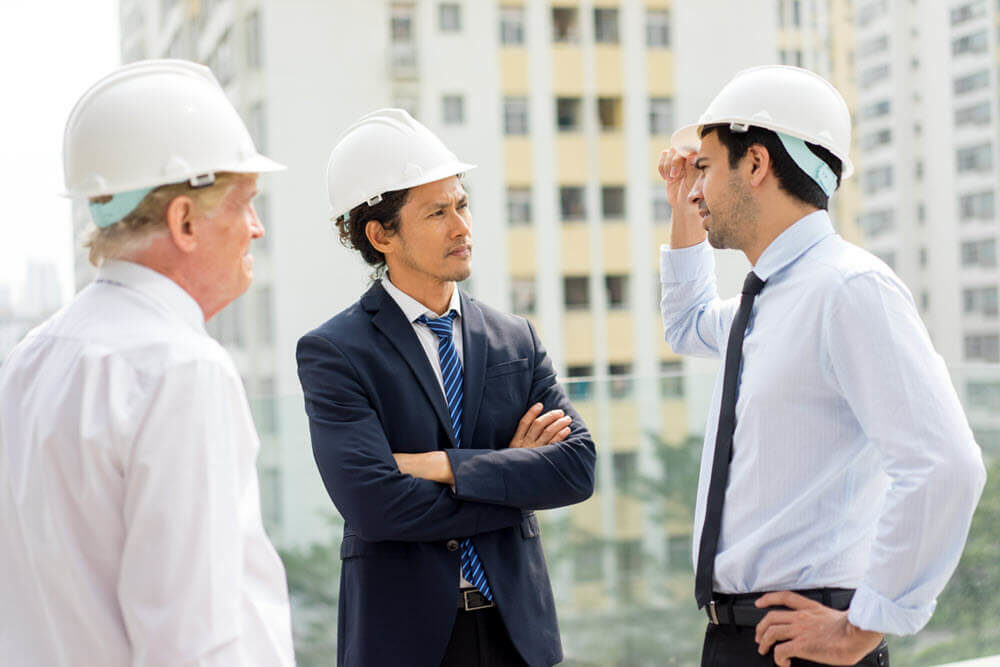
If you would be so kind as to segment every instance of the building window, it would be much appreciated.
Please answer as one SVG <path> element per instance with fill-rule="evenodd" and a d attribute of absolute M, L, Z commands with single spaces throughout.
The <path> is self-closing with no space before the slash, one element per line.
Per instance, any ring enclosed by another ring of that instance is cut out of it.
<path fill-rule="evenodd" d="M 233 47 L 232 32 L 232 28 L 228 28 L 220 38 L 215 47 L 214 70 L 221 85 L 225 86 L 229 84 L 235 76 L 236 70 L 235 55 Z"/>
<path fill-rule="evenodd" d="M 586 216 L 584 197 L 584 188 L 580 186 L 563 186 L 559 188 L 560 200 L 561 221 L 582 221 Z"/>
<path fill-rule="evenodd" d="M 534 314 L 536 307 L 536 290 L 534 278 L 512 278 L 511 283 L 511 294 L 512 310 L 515 314 L 524 316 Z"/>
<path fill-rule="evenodd" d="M 889 165 L 885 166 L 872 168 L 864 172 L 862 179 L 862 185 L 863 189 L 866 194 L 872 194 L 893 186 L 893 167 Z"/>
<path fill-rule="evenodd" d="M 863 58 L 883 52 L 888 49 L 888 35 L 883 34 L 877 37 L 866 40 L 860 43 L 857 48 L 856 56 Z"/>
<path fill-rule="evenodd" d="M 441 32 L 459 32 L 461 29 L 461 6 L 457 3 L 441 3 L 439 6 L 439 27 Z"/>
<path fill-rule="evenodd" d="M 650 98 L 649 119 L 650 128 L 649 133 L 656 136 L 669 134 L 672 130 L 674 126 L 674 107 L 672 98 L 658 97 Z"/>
<path fill-rule="evenodd" d="M 892 133 L 890 128 L 884 128 L 867 134 L 863 136 L 861 142 L 862 148 L 869 150 L 882 146 L 890 144 L 892 139 Z"/>
<path fill-rule="evenodd" d="M 957 163 L 957 170 L 959 173 L 966 172 L 981 172 L 990 171 L 993 165 L 992 148 L 990 144 L 986 143 L 960 149 L 956 151 Z"/>
<path fill-rule="evenodd" d="M 987 50 L 988 44 L 988 36 L 986 31 L 984 30 L 952 40 L 952 52 L 953 56 L 957 56 L 967 54 L 978 54 L 983 53 Z"/>
<path fill-rule="evenodd" d="M 995 213 L 995 200 L 993 191 L 986 191 L 982 192 L 966 194 L 959 197 L 959 215 L 962 222 L 974 220 L 993 220 Z"/>
<path fill-rule="evenodd" d="M 990 82 L 989 70 L 982 70 L 972 74 L 954 79 L 954 93 L 957 95 L 963 94 L 988 87 Z"/>
<path fill-rule="evenodd" d="M 632 373 L 632 364 L 609 364 L 608 368 L 609 380 L 609 396 L 613 399 L 622 399 L 630 396 L 633 388 L 633 379 L 630 377 Z"/>
<path fill-rule="evenodd" d="M 511 46 L 524 44 L 524 26 L 525 18 L 524 7 L 519 5 L 515 6 L 504 5 L 500 7 L 500 38 L 501 44 Z"/>
<path fill-rule="evenodd" d="M 256 409 L 253 414 L 256 425 L 262 433 L 274 434 L 278 432 L 278 400 L 275 377 L 261 377 L 258 383 L 258 395 L 255 402 Z"/>
<path fill-rule="evenodd" d="M 604 546 L 602 542 L 595 541 L 591 543 L 578 543 L 573 551 L 574 555 L 574 561 L 575 581 L 580 582 L 599 582 L 603 580 L 604 576 L 603 551 Z"/>
<path fill-rule="evenodd" d="M 606 275 L 605 282 L 607 304 L 610 309 L 618 310 L 627 309 L 629 306 L 628 290 L 629 286 L 629 279 L 627 275 Z"/>
<path fill-rule="evenodd" d="M 875 0 L 859 5 L 856 9 L 854 13 L 855 22 L 858 27 L 865 27 L 873 21 L 887 13 L 888 9 L 888 4 L 887 0 Z"/>
<path fill-rule="evenodd" d="M 253 11 L 247 16 L 246 23 L 246 30 L 247 40 L 246 45 L 248 66 L 252 69 L 257 70 L 261 68 L 263 63 L 262 50 L 262 38 L 260 17 L 258 11 Z"/>
<path fill-rule="evenodd" d="M 602 97 L 598 99 L 598 116 L 600 129 L 606 132 L 620 130 L 623 124 L 622 98 L 618 97 Z"/>
<path fill-rule="evenodd" d="M 634 492 L 634 487 L 638 474 L 638 454 L 634 451 L 623 451 L 621 452 L 615 452 L 612 456 L 615 489 L 620 493 L 625 493 Z"/>
<path fill-rule="evenodd" d="M 579 29 L 578 10 L 575 8 L 563 7 L 556 7 L 552 9 L 553 25 L 553 42 L 558 43 L 579 43 Z"/>
<path fill-rule="evenodd" d="M 258 151 L 266 154 L 268 145 L 267 126 L 267 118 L 266 107 L 262 101 L 258 101 L 251 105 L 248 111 L 247 118 L 247 127 Z"/>
<path fill-rule="evenodd" d="M 970 407 L 995 411 L 1000 411 L 1000 382 L 970 381 L 967 385 L 967 400 Z"/>
<path fill-rule="evenodd" d="M 979 314 L 991 318 L 996 318 L 998 314 L 998 288 L 995 286 L 988 287 L 968 288 L 963 289 L 963 296 L 964 312 L 967 314 Z"/>
<path fill-rule="evenodd" d="M 860 109 L 860 117 L 865 120 L 881 117 L 889 114 L 891 110 L 891 101 L 886 99 L 871 103 L 865 106 Z"/>
<path fill-rule="evenodd" d="M 602 217 L 611 220 L 617 220 L 624 219 L 625 215 L 625 190 L 624 186 L 605 186 L 601 188 L 602 200 Z"/>
<path fill-rule="evenodd" d="M 406 110 L 409 114 L 415 118 L 419 117 L 418 111 L 419 109 L 419 94 L 414 91 L 397 91 L 393 93 L 392 103 L 395 108 L 400 108 Z"/>
<path fill-rule="evenodd" d="M 564 305 L 567 310 L 583 310 L 589 308 L 589 281 L 587 276 L 572 276 L 563 278 Z"/>
<path fill-rule="evenodd" d="M 442 120 L 445 125 L 460 125 L 464 123 L 464 97 L 460 95 L 444 95 L 442 98 Z"/>
<path fill-rule="evenodd" d="M 557 127 L 560 132 L 574 132 L 581 130 L 581 112 L 582 102 L 580 98 L 576 97 L 559 97 L 556 101 Z"/>
<path fill-rule="evenodd" d="M 593 367 L 589 365 L 567 366 L 567 377 L 570 381 L 566 383 L 566 388 L 568 396 L 571 400 L 588 400 L 591 396 L 592 387 Z"/>
<path fill-rule="evenodd" d="M 955 7 L 950 10 L 950 17 L 951 25 L 954 26 L 986 15 L 986 4 L 981 0 L 980 0 Z"/>
<path fill-rule="evenodd" d="M 966 335 L 964 339 L 965 357 L 967 361 L 979 361 L 993 363 L 1000 362 L 1000 336 L 993 334 L 988 334 L 984 335 Z"/>
<path fill-rule="evenodd" d="M 858 225 L 863 234 L 868 238 L 876 238 L 889 231 L 894 228 L 894 209 L 881 209 L 866 212 L 860 215 L 857 220 Z"/>
<path fill-rule="evenodd" d="M 997 265 L 996 246 L 995 238 L 984 239 L 968 241 L 962 241 L 960 248 L 960 262 L 963 267 L 972 267 L 993 268 Z"/>
<path fill-rule="evenodd" d="M 955 111 L 955 122 L 956 126 L 960 127 L 968 125 L 985 125 L 990 123 L 991 117 L 991 105 L 989 101 L 984 102 L 971 106 L 959 109 Z"/>
<path fill-rule="evenodd" d="M 529 187 L 508 187 L 506 193 L 507 221 L 510 226 L 521 226 L 530 225 L 532 220 L 531 191 Z"/>
<path fill-rule="evenodd" d="M 787 65 L 791 65 L 802 68 L 804 60 L 802 51 L 798 49 L 792 50 L 783 50 L 779 50 L 779 60 L 781 64 Z"/>
<path fill-rule="evenodd" d="M 666 190 L 662 182 L 656 182 L 652 184 L 652 218 L 654 223 L 661 224 L 665 224 L 670 222 L 671 214 L 671 208 L 667 199 Z"/>
<path fill-rule="evenodd" d="M 618 12 L 617 8 L 594 8 L 595 34 L 595 41 L 598 43 L 606 43 L 617 44 L 619 41 Z"/>
<path fill-rule="evenodd" d="M 887 80 L 890 75 L 890 68 L 889 64 L 880 64 L 862 71 L 859 76 L 859 80 L 860 86 L 864 89 L 870 88 L 880 82 Z"/>
<path fill-rule="evenodd" d="M 616 545 L 616 550 L 618 581 L 617 585 L 620 593 L 624 599 L 629 600 L 634 597 L 633 593 L 634 589 L 633 580 L 640 576 L 641 572 L 643 559 L 641 542 L 638 538 L 619 541 Z M 630 487 L 620 487 L 624 493 L 635 493 Z"/>
<path fill-rule="evenodd" d="M 504 132 L 508 135 L 526 135 L 529 133 L 528 110 L 528 100 L 524 97 L 505 97 L 503 105 L 504 117 Z"/>
<path fill-rule="evenodd" d="M 662 398 L 678 399 L 684 397 L 684 379 L 680 361 L 661 361 L 660 366 L 660 393 Z"/>
<path fill-rule="evenodd" d="M 274 343 L 274 319 L 272 290 L 270 286 L 262 286 L 257 291 L 257 331 L 256 331 L 258 342 L 268 345 Z"/>
<path fill-rule="evenodd" d="M 670 45 L 670 13 L 666 10 L 655 10 L 649 9 L 646 15 L 646 37 L 647 47 L 652 48 L 668 48 Z"/>
<path fill-rule="evenodd" d="M 414 6 L 411 4 L 393 4 L 391 9 L 390 20 L 390 31 L 391 41 L 395 43 L 412 43 L 414 33 L 413 26 Z"/>

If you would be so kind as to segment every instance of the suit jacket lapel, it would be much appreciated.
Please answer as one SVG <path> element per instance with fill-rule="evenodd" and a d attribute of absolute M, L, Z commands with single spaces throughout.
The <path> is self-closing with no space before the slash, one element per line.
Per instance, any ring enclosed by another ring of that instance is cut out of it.
<path fill-rule="evenodd" d="M 487 342 L 484 317 L 475 302 L 464 294 L 460 293 L 462 301 L 463 367 L 463 389 L 464 393 L 462 430 L 464 444 L 471 444 L 483 396 L 485 377 Z"/>
<path fill-rule="evenodd" d="M 389 340 L 398 351 L 412 371 L 422 389 L 433 407 L 434 411 L 444 430 L 452 447 L 456 444 L 444 395 L 425 352 L 413 330 L 412 326 L 400 309 L 380 284 L 376 282 L 362 298 L 362 304 L 368 312 L 373 312 L 372 322 Z"/>

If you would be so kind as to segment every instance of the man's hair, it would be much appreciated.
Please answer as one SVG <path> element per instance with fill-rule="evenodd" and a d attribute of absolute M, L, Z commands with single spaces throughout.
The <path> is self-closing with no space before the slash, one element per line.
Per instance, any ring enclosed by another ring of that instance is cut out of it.
<path fill-rule="evenodd" d="M 127 257 L 133 253 L 143 249 L 156 237 L 167 232 L 166 211 L 170 202 L 178 196 L 188 196 L 193 202 L 197 212 L 211 211 L 219 205 L 238 178 L 249 175 L 226 172 L 217 174 L 214 183 L 210 186 L 194 188 L 187 182 L 169 184 L 157 187 L 145 196 L 136 208 L 121 220 L 107 227 L 102 228 L 95 225 L 90 231 L 84 245 L 89 251 L 89 262 L 98 268 L 106 261 Z M 112 196 L 102 196 L 89 199 L 95 203 L 107 203 Z"/>
<path fill-rule="evenodd" d="M 353 208 L 347 216 L 341 215 L 335 221 L 341 243 L 347 248 L 357 250 L 367 264 L 375 268 L 373 278 L 380 278 L 386 269 L 385 256 L 372 245 L 365 233 L 368 221 L 376 220 L 381 224 L 382 228 L 391 234 L 397 231 L 401 222 L 400 211 L 408 199 L 409 189 L 403 189 L 383 193 L 381 201 L 371 206 L 365 202 Z"/>
<path fill-rule="evenodd" d="M 795 163 L 774 131 L 754 126 L 750 127 L 747 132 L 733 132 L 727 123 L 704 126 L 701 131 L 702 138 L 715 131 L 720 143 L 727 148 L 730 170 L 735 169 L 753 144 L 758 144 L 767 149 L 770 157 L 771 167 L 781 189 L 803 202 L 823 210 L 828 208 L 829 198 L 818 184 Z M 806 146 L 832 169 L 836 177 L 836 183 L 839 188 L 842 172 L 842 162 L 828 150 L 818 145 L 806 141 Z"/>

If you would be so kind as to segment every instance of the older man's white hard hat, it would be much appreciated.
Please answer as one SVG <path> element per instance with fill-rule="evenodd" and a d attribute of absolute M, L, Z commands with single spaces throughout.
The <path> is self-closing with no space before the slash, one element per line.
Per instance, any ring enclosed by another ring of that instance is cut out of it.
<path fill-rule="evenodd" d="M 437 136 L 403 109 L 381 109 L 364 115 L 342 135 L 330 154 L 327 171 L 328 195 L 333 219 L 343 216 L 362 203 L 377 204 L 384 193 L 414 187 L 464 173 L 476 166 L 458 160 Z"/>
<path fill-rule="evenodd" d="M 804 68 L 774 65 L 751 68 L 738 73 L 720 91 L 697 122 L 678 129 L 671 137 L 672 147 L 688 151 L 699 146 L 701 128 L 708 125 L 727 124 L 737 131 L 752 126 L 764 128 L 815 144 L 827 149 L 843 163 L 842 178 L 848 178 L 854 171 L 849 155 L 851 140 L 851 115 L 846 103 L 837 89 L 822 77 Z"/>
<path fill-rule="evenodd" d="M 141 190 L 167 184 L 189 181 L 195 186 L 210 183 L 218 172 L 255 173 L 282 170 L 284 166 L 258 153 L 250 134 L 213 74 L 207 67 L 183 60 L 147 60 L 124 66 L 99 81 L 82 96 L 72 111 L 65 129 L 63 150 L 65 183 L 68 196 L 84 198 Z"/>

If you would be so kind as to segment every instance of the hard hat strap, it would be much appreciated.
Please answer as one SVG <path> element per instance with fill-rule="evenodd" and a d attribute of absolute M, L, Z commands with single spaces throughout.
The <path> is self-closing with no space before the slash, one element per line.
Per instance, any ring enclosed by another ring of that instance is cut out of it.
<path fill-rule="evenodd" d="M 809 149 L 804 140 L 780 132 L 776 132 L 779 139 L 797 166 L 809 176 L 813 181 L 817 183 L 826 195 L 830 197 L 836 189 L 837 183 L 837 177 L 827 163 Z"/>
<path fill-rule="evenodd" d="M 93 221 L 99 228 L 106 228 L 119 221 L 137 208 L 140 203 L 154 188 L 150 187 L 113 194 L 108 202 L 104 203 L 90 202 L 89 207 Z"/>

